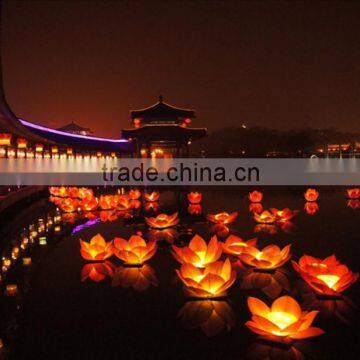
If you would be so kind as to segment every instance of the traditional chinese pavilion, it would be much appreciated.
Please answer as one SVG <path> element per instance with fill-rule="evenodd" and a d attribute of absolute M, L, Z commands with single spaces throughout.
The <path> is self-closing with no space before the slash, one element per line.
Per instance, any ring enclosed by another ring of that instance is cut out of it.
<path fill-rule="evenodd" d="M 164 102 L 161 95 L 157 103 L 147 108 L 131 111 L 131 122 L 132 128 L 122 130 L 122 138 L 131 140 L 135 146 L 138 157 L 184 157 L 189 155 L 189 145 L 194 141 L 207 135 L 207 128 L 190 128 L 189 126 L 195 117 L 195 112 L 192 110 L 184 109 L 175 107 Z"/>

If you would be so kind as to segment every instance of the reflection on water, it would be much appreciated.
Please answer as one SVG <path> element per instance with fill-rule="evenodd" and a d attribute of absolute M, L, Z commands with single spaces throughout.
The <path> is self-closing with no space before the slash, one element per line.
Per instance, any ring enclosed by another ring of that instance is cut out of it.
<path fill-rule="evenodd" d="M 107 262 L 91 263 L 85 264 L 82 269 L 81 274 L 81 280 L 84 281 L 88 279 L 90 279 L 95 282 L 99 282 L 104 280 L 107 277 L 113 278 L 113 266 L 110 261 L 105 261 Z"/>
<path fill-rule="evenodd" d="M 115 271 L 112 281 L 112 286 L 115 287 L 120 286 L 124 288 L 131 288 L 139 292 L 145 291 L 149 286 L 153 286 L 157 287 L 159 283 L 154 270 L 149 264 L 145 264 L 140 267 L 118 266 Z"/>
<path fill-rule="evenodd" d="M 249 359 L 264 360 L 305 360 L 306 358 L 304 354 L 298 349 L 294 346 L 284 347 L 280 347 L 280 346 L 263 343 L 255 342 L 249 347 L 247 352 L 246 359 L 251 360 Z"/>
<path fill-rule="evenodd" d="M 240 285 L 241 289 L 249 290 L 256 289 L 261 290 L 265 294 L 272 299 L 278 297 L 283 291 L 290 292 L 290 286 L 288 278 L 286 271 L 281 269 L 277 269 L 274 273 L 266 273 L 254 271 L 253 269 L 248 269 L 244 271 L 241 277 L 241 283 Z"/>
<path fill-rule="evenodd" d="M 209 337 L 212 337 L 224 330 L 230 331 L 235 324 L 235 315 L 230 305 L 227 301 L 207 300 L 194 300 L 186 302 L 180 310 L 178 314 L 185 329 L 191 330 L 200 329 Z"/>

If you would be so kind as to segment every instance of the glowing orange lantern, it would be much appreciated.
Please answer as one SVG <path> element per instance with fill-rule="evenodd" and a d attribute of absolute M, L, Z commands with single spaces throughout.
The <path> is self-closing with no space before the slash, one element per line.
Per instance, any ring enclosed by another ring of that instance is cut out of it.
<path fill-rule="evenodd" d="M 146 222 L 150 227 L 158 229 L 162 229 L 170 227 L 177 225 L 179 221 L 178 214 L 177 212 L 171 215 L 167 215 L 162 213 L 155 217 L 145 217 Z"/>
<path fill-rule="evenodd" d="M 295 216 L 297 215 L 298 211 L 296 210 L 291 210 L 288 208 L 281 210 L 275 208 L 271 208 L 270 210 L 273 215 L 275 215 L 277 221 L 286 222 L 290 220 Z"/>
<path fill-rule="evenodd" d="M 116 208 L 117 210 L 126 211 L 131 209 L 132 208 L 136 208 L 136 205 L 140 203 L 139 202 L 135 200 L 131 200 L 128 195 L 122 194 L 124 195 L 114 195 L 114 203 L 116 204 Z"/>
<path fill-rule="evenodd" d="M 267 210 L 266 210 L 261 213 L 259 213 L 255 212 L 253 215 L 254 219 L 259 223 L 266 224 L 270 224 L 276 222 L 276 215 Z"/>
<path fill-rule="evenodd" d="M 252 319 L 245 324 L 252 332 L 271 339 L 282 340 L 286 341 L 288 339 L 303 339 L 321 335 L 325 332 L 319 328 L 310 327 L 319 311 L 306 312 L 302 310 L 298 303 L 291 296 L 282 296 L 274 301 L 270 309 L 262 300 L 252 297 L 248 297 L 248 305 L 249 309 L 252 314 Z"/>
<path fill-rule="evenodd" d="M 24 158 L 26 157 L 26 153 L 25 150 L 21 149 L 18 149 L 17 152 L 17 157 L 20 158 Z"/>
<path fill-rule="evenodd" d="M 347 189 L 347 197 L 350 199 L 359 199 L 360 197 L 360 188 L 353 188 L 351 189 Z"/>
<path fill-rule="evenodd" d="M 77 193 L 78 198 L 83 199 L 88 198 L 92 198 L 94 195 L 92 189 L 87 188 L 85 187 L 80 187 L 82 188 L 78 188 L 78 195 Z"/>
<path fill-rule="evenodd" d="M 110 210 L 115 208 L 116 207 L 118 198 L 113 195 L 100 195 L 99 202 L 99 207 L 103 210 Z"/>
<path fill-rule="evenodd" d="M 67 197 L 68 195 L 68 188 L 63 186 L 61 186 L 58 190 L 58 194 L 57 196 L 63 197 Z"/>
<path fill-rule="evenodd" d="M 122 260 L 125 264 L 132 265 L 142 265 L 146 261 L 153 257 L 156 252 L 156 242 L 154 241 L 147 243 L 145 241 L 142 237 L 137 235 L 132 235 L 128 241 L 122 238 L 114 238 L 114 252 L 117 257 Z"/>
<path fill-rule="evenodd" d="M 99 215 L 101 223 L 102 222 L 111 222 L 117 220 L 119 217 L 118 213 L 116 211 L 112 211 L 106 210 L 104 211 L 100 211 Z"/>
<path fill-rule="evenodd" d="M 18 149 L 26 149 L 27 147 L 27 140 L 22 138 L 18 138 L 17 141 L 17 145 Z"/>
<path fill-rule="evenodd" d="M 250 192 L 248 196 L 248 197 L 251 202 L 258 203 L 262 201 L 263 199 L 263 193 L 259 191 L 253 190 L 255 191 Z"/>
<path fill-rule="evenodd" d="M 69 213 L 76 211 L 80 205 L 78 200 L 77 199 L 67 198 L 63 198 L 58 204 L 59 208 L 63 211 Z"/>
<path fill-rule="evenodd" d="M 98 234 L 92 238 L 89 243 L 84 241 L 80 239 L 80 248 L 81 246 L 80 252 L 82 256 L 85 260 L 94 261 L 100 261 L 105 260 L 113 255 L 113 247 L 112 242 L 105 242 L 104 238 L 99 234 Z"/>
<path fill-rule="evenodd" d="M 290 251 L 291 245 L 287 245 L 282 249 L 275 245 L 269 245 L 261 250 L 254 247 L 249 247 L 246 252 L 239 255 L 242 262 L 257 269 L 266 270 L 272 270 L 281 266 L 285 264 L 291 257 Z"/>
<path fill-rule="evenodd" d="M 230 214 L 226 212 L 221 212 L 223 213 L 213 214 L 209 214 L 207 215 L 207 219 L 211 222 L 219 224 L 227 224 L 231 223 L 235 220 L 238 215 L 237 211 Z"/>
<path fill-rule="evenodd" d="M 6 147 L 4 146 L 0 146 L 0 158 L 5 158 L 6 154 Z"/>
<path fill-rule="evenodd" d="M 140 127 L 141 121 L 141 120 L 137 118 L 136 117 L 133 121 L 135 127 L 138 128 Z"/>
<path fill-rule="evenodd" d="M 116 270 L 112 282 L 112 287 L 121 286 L 124 288 L 128 288 L 130 287 L 139 292 L 144 291 L 151 285 L 154 286 L 158 286 L 158 280 L 155 272 L 151 266 L 145 263 L 142 267 L 129 267 L 119 266 Z"/>
<path fill-rule="evenodd" d="M 76 198 L 78 198 L 79 192 L 79 188 L 77 187 L 69 187 L 68 190 L 68 196 L 75 199 Z"/>
<path fill-rule="evenodd" d="M 44 145 L 39 143 L 35 144 L 35 152 L 39 153 L 43 151 L 44 147 Z"/>
<path fill-rule="evenodd" d="M 316 214 L 319 210 L 319 207 L 318 203 L 314 201 L 315 202 L 306 202 L 304 206 L 304 209 L 308 215 L 312 215 Z"/>
<path fill-rule="evenodd" d="M 98 199 L 95 197 L 86 197 L 81 200 L 80 205 L 81 209 L 85 211 L 93 211 L 97 209 L 98 207 Z"/>
<path fill-rule="evenodd" d="M 94 263 L 90 263 L 83 266 L 81 273 L 81 280 L 84 281 L 89 278 L 93 281 L 98 282 L 102 281 L 107 277 L 113 278 L 113 270 L 112 265 L 111 263 L 106 261 L 107 262 Z"/>
<path fill-rule="evenodd" d="M 157 192 L 156 191 L 149 193 L 145 193 L 143 194 L 144 196 L 145 201 L 150 202 L 155 202 L 159 200 L 160 194 Z"/>
<path fill-rule="evenodd" d="M 198 192 L 189 192 L 191 193 L 187 194 L 187 198 L 189 202 L 189 203 L 194 204 L 199 204 L 202 200 L 202 194 Z"/>
<path fill-rule="evenodd" d="M 202 213 L 202 206 L 199 204 L 189 204 L 188 209 L 189 210 L 187 210 L 190 215 L 201 215 Z"/>
<path fill-rule="evenodd" d="M 223 250 L 225 253 L 237 256 L 245 252 L 246 252 L 249 247 L 255 247 L 257 243 L 257 239 L 255 238 L 246 241 L 239 237 L 234 235 L 230 235 L 222 245 Z"/>
<path fill-rule="evenodd" d="M 7 152 L 8 159 L 9 158 L 15 158 L 16 154 L 15 149 L 11 147 L 8 147 Z"/>
<path fill-rule="evenodd" d="M 73 154 L 73 149 L 72 148 L 68 148 L 66 149 L 66 153 L 68 156 L 72 156 Z"/>
<path fill-rule="evenodd" d="M 304 194 L 304 196 L 306 200 L 311 202 L 312 201 L 317 201 L 319 197 L 319 193 L 316 189 L 310 188 L 309 189 L 308 188 Z"/>
<path fill-rule="evenodd" d="M 227 301 L 207 300 L 199 300 L 197 301 L 189 301 L 180 309 L 179 313 L 182 323 L 185 328 L 190 330 L 199 328 L 209 337 L 213 337 L 225 329 L 229 331 L 235 324 L 235 315 L 231 307 Z"/>
<path fill-rule="evenodd" d="M 190 242 L 188 246 L 181 248 L 174 245 L 172 246 L 173 254 L 176 260 L 183 264 L 185 263 L 189 263 L 199 268 L 203 268 L 207 265 L 216 261 L 221 257 L 222 251 L 221 243 L 219 243 L 215 235 L 212 237 L 208 245 L 199 235 L 195 235 Z"/>
<path fill-rule="evenodd" d="M 59 150 L 58 152 L 58 147 L 56 146 L 52 146 L 51 149 L 52 154 L 58 154 Z"/>
<path fill-rule="evenodd" d="M 225 262 L 221 262 L 221 261 L 209 264 L 204 269 L 200 269 L 193 265 L 188 263 L 182 264 L 180 270 L 176 270 L 177 274 L 185 286 L 185 291 L 191 296 L 203 298 L 209 298 L 225 296 L 227 289 L 231 287 L 236 278 L 236 272 L 232 269 L 231 264 L 229 259 L 226 259 Z"/>
<path fill-rule="evenodd" d="M 292 261 L 292 264 L 294 268 L 306 282 L 310 286 L 314 289 L 316 293 L 323 295 L 338 296 L 359 278 L 359 274 L 351 272 L 348 267 L 342 264 L 337 260 L 335 254 L 322 260 L 308 255 L 305 255 L 300 258 L 299 263 Z"/>
<path fill-rule="evenodd" d="M 138 200 L 141 196 L 141 192 L 137 189 L 131 189 L 129 192 L 129 196 L 131 200 Z"/>
<path fill-rule="evenodd" d="M 99 159 L 102 155 L 102 153 L 101 152 L 97 152 L 96 155 Z"/>
<path fill-rule="evenodd" d="M 12 134 L 8 133 L 0 133 L 0 145 L 9 146 L 11 145 Z"/>

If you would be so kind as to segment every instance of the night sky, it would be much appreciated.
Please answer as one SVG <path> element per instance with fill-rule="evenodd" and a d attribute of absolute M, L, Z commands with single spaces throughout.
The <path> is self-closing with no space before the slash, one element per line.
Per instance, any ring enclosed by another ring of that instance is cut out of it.
<path fill-rule="evenodd" d="M 226 126 L 236 126 L 245 123 L 251 126 L 265 126 L 280 129 L 310 126 L 323 127 L 333 126 L 345 130 L 360 131 L 360 3 L 352 2 L 285 2 L 281 3 L 207 2 L 135 2 L 5 1 L 3 11 L 3 69 L 8 100 L 17 116 L 55 128 L 72 121 L 93 129 L 96 134 L 119 138 L 121 128 L 129 126 L 129 110 L 152 105 L 162 93 L 166 101 L 180 107 L 193 108 L 199 117 L 193 122 L 194 126 L 206 126 L 211 130 Z"/>

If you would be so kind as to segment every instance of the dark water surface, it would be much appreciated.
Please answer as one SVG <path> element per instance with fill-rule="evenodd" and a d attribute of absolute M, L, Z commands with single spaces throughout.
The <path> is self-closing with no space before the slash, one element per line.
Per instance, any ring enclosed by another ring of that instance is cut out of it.
<path fill-rule="evenodd" d="M 345 292 L 346 301 L 319 301 L 297 276 L 289 264 L 284 265 L 285 282 L 263 289 L 261 279 L 253 284 L 256 288 L 245 290 L 241 288 L 242 280 L 240 276 L 219 306 L 225 316 L 209 320 L 206 311 L 211 304 L 199 301 L 191 301 L 184 294 L 181 283 L 176 277 L 175 270 L 180 265 L 172 258 L 169 244 L 161 243 L 156 254 L 148 263 L 157 279 L 140 290 L 138 284 L 122 273 L 121 262 L 114 258 L 109 259 L 116 268 L 114 278 L 107 277 L 103 281 L 81 280 L 81 269 L 86 263 L 79 254 L 79 238 L 89 241 L 91 237 L 100 232 L 108 241 L 117 236 L 128 237 L 140 229 L 146 237 L 147 229 L 141 218 L 135 226 L 126 224 L 122 218 L 112 222 L 98 223 L 51 245 L 36 249 L 34 264 L 27 278 L 28 291 L 23 302 L 22 314 L 14 350 L 16 358 L 23 359 L 203 359 L 295 359 L 293 350 L 257 342 L 257 335 L 252 333 L 244 324 L 251 316 L 246 303 L 247 296 L 257 296 L 270 305 L 273 297 L 289 294 L 297 299 L 303 308 L 316 308 L 321 310 L 313 325 L 323 329 L 326 333 L 320 337 L 297 342 L 294 346 L 308 359 L 358 359 L 359 321 L 358 310 L 360 295 L 360 287 L 358 282 Z M 298 260 L 304 253 L 322 258 L 334 254 L 353 271 L 359 271 L 360 238 L 359 233 L 360 209 L 355 210 L 347 206 L 343 188 L 321 190 L 320 209 L 315 215 L 308 215 L 304 210 L 303 189 L 265 189 L 264 208 L 273 207 L 299 209 L 301 213 L 293 220 L 294 226 L 288 233 L 278 229 L 277 234 L 257 233 L 259 247 L 274 243 L 281 247 L 292 243 L 293 260 Z M 230 225 L 230 232 L 248 239 L 254 236 L 255 223 L 248 210 L 247 190 L 208 190 L 203 192 L 203 214 L 225 211 L 238 211 L 239 215 L 236 221 Z M 181 210 L 182 220 L 178 231 L 181 235 L 178 244 L 186 242 L 185 229 L 189 228 L 208 239 L 210 226 L 206 221 L 197 221 L 186 215 L 186 206 L 178 202 L 180 194 L 167 192 L 161 195 L 160 206 L 167 212 Z"/>

